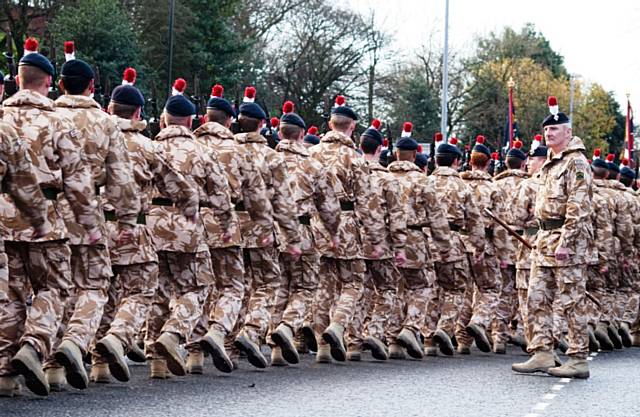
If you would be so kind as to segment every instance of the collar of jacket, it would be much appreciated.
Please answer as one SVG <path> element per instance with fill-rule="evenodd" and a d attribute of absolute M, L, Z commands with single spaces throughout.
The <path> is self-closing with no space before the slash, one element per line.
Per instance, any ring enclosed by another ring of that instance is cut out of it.
<path fill-rule="evenodd" d="M 494 181 L 506 178 L 512 176 L 523 178 L 528 178 L 529 176 L 525 171 L 514 169 L 508 169 L 508 170 L 501 173 L 494 177 Z"/>
<path fill-rule="evenodd" d="M 329 131 L 321 138 L 321 142 L 327 143 L 336 142 L 349 147 L 355 149 L 355 143 L 346 135 L 340 132 L 336 131 Z"/>
<path fill-rule="evenodd" d="M 236 141 L 239 143 L 257 143 L 267 145 L 267 140 L 261 135 L 257 132 L 251 132 L 247 133 L 241 133 L 234 136 Z"/>
<path fill-rule="evenodd" d="M 113 115 L 112 117 L 117 124 L 120 130 L 124 132 L 128 132 L 132 131 L 137 132 L 141 132 L 145 130 L 147 126 L 147 122 L 144 120 L 136 120 L 126 119 Z"/>
<path fill-rule="evenodd" d="M 441 166 L 443 167 L 437 167 L 434 171 L 432 175 L 443 176 L 454 176 L 458 177 L 460 176 L 459 172 L 455 169 L 451 167 Z"/>
<path fill-rule="evenodd" d="M 395 161 L 390 164 L 389 163 L 388 170 L 390 172 L 403 172 L 416 171 L 420 171 L 420 169 L 413 162 L 409 161 Z"/>
<path fill-rule="evenodd" d="M 198 137 L 207 136 L 214 136 L 219 139 L 224 140 L 233 140 L 234 138 L 233 133 L 228 129 L 222 125 L 216 122 L 207 122 L 199 127 L 194 131 L 194 135 Z"/>
<path fill-rule="evenodd" d="M 175 138 L 184 138 L 195 139 L 190 129 L 184 126 L 176 125 L 170 125 L 163 129 L 159 132 L 155 139 L 157 141 L 165 140 Z"/>
<path fill-rule="evenodd" d="M 66 95 L 66 94 L 59 97 L 55 102 L 56 107 L 69 108 L 93 108 L 100 109 L 100 105 L 92 98 L 88 96 L 80 95 Z"/>
<path fill-rule="evenodd" d="M 6 99 L 2 104 L 5 107 L 16 107 L 25 106 L 38 108 L 47 111 L 53 111 L 55 106 L 54 101 L 43 95 L 35 91 L 27 89 L 17 91 L 13 96 Z"/>
<path fill-rule="evenodd" d="M 388 172 L 388 169 L 382 166 L 379 162 L 374 160 L 375 161 L 368 161 L 368 166 L 371 172 L 372 171 L 381 171 Z M 407 161 L 402 161 L 405 162 Z"/>
<path fill-rule="evenodd" d="M 609 188 L 618 190 L 622 191 L 626 191 L 626 186 L 617 180 L 608 179 L 607 182 Z"/>
<path fill-rule="evenodd" d="M 307 157 L 310 155 L 306 147 L 299 141 L 294 141 L 286 139 L 282 139 L 276 147 L 276 150 L 279 151 L 289 152 L 301 155 Z"/>
<path fill-rule="evenodd" d="M 492 179 L 491 175 L 487 172 L 480 170 L 470 170 L 472 171 L 467 171 L 460 174 L 460 177 L 466 180 L 475 180 L 488 181 L 492 181 Z"/>

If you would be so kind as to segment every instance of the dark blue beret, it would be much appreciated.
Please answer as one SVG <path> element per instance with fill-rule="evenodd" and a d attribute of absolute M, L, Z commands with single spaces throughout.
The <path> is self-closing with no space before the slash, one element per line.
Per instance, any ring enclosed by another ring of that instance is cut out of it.
<path fill-rule="evenodd" d="M 516 148 L 512 148 L 508 151 L 507 156 L 508 157 L 514 157 L 522 160 L 526 160 L 527 157 L 525 153 L 520 149 Z"/>
<path fill-rule="evenodd" d="M 60 73 L 63 78 L 68 77 L 81 77 L 87 79 L 94 79 L 95 75 L 93 69 L 85 62 L 81 60 L 77 59 L 73 59 L 64 63 L 61 69 Z"/>
<path fill-rule="evenodd" d="M 298 114 L 291 112 L 292 113 L 287 113 L 283 114 L 280 120 L 281 125 L 282 124 L 289 124 L 294 125 L 306 130 L 306 125 L 304 121 Z"/>
<path fill-rule="evenodd" d="M 320 139 L 319 137 L 315 135 L 308 134 L 304 137 L 303 141 L 310 144 L 316 145 L 320 143 Z"/>
<path fill-rule="evenodd" d="M 178 94 L 173 96 L 168 99 L 165 106 L 165 110 L 171 115 L 178 117 L 185 117 L 194 115 L 196 111 L 195 105 L 188 99 L 184 95 Z"/>
<path fill-rule="evenodd" d="M 25 55 L 21 58 L 19 62 L 19 66 L 23 65 L 36 67 L 40 69 L 46 73 L 51 76 L 55 76 L 55 69 L 51 63 L 48 58 L 37 52 L 33 52 Z"/>
<path fill-rule="evenodd" d="M 246 102 L 241 104 L 239 110 L 239 114 L 251 118 L 262 120 L 267 118 L 266 114 L 260 106 L 254 102 Z"/>
<path fill-rule="evenodd" d="M 379 130 L 371 127 L 365 130 L 362 135 L 363 137 L 367 137 L 375 140 L 381 144 L 382 146 L 383 142 L 383 137 Z"/>
<path fill-rule="evenodd" d="M 418 142 L 414 139 L 410 137 L 403 137 L 398 140 L 395 145 L 397 149 L 404 150 L 416 151 L 418 148 Z"/>
<path fill-rule="evenodd" d="M 546 117 L 543 121 L 542 125 L 543 127 L 552 125 L 556 125 L 565 124 L 570 122 L 570 120 L 567 115 L 561 112 L 559 112 L 555 115 L 551 114 Z"/>
<path fill-rule="evenodd" d="M 481 143 L 478 143 L 473 147 L 472 152 L 475 152 L 484 154 L 489 158 L 491 158 L 491 152 L 489 148 L 485 145 Z"/>
<path fill-rule="evenodd" d="M 358 120 L 358 116 L 357 115 L 350 107 L 346 106 L 338 106 L 333 108 L 331 113 L 334 114 L 350 118 L 351 119 L 356 121 Z"/>
<path fill-rule="evenodd" d="M 448 143 L 444 143 L 440 145 L 439 145 L 437 149 L 437 154 L 453 154 L 458 156 L 459 157 L 463 157 L 462 153 L 458 147 L 450 144 Z"/>
<path fill-rule="evenodd" d="M 618 165 L 613 162 L 607 162 L 608 169 L 611 171 L 618 173 L 620 173 L 620 169 Z"/>
<path fill-rule="evenodd" d="M 230 102 L 226 99 L 219 97 L 211 97 L 207 103 L 207 109 L 214 109 L 223 111 L 231 117 L 236 117 L 235 112 Z"/>
<path fill-rule="evenodd" d="M 530 150 L 529 152 L 529 156 L 532 157 L 546 157 L 548 152 L 548 148 L 545 146 L 541 145 L 534 149 Z"/>
<path fill-rule="evenodd" d="M 145 103 L 144 97 L 138 89 L 132 85 L 120 85 L 115 88 L 112 92 L 111 97 L 111 101 L 121 104 L 137 106 L 144 107 Z"/>
<path fill-rule="evenodd" d="M 421 169 L 422 169 L 427 166 L 428 162 L 428 156 L 422 153 L 417 153 L 416 156 L 414 163 Z"/>
<path fill-rule="evenodd" d="M 597 168 L 608 169 L 608 163 L 604 160 L 600 158 L 594 158 L 591 164 L 592 167 Z"/>
<path fill-rule="evenodd" d="M 625 166 L 620 169 L 620 174 L 625 177 L 631 179 L 635 179 L 636 177 L 635 173 L 633 170 L 626 166 Z"/>

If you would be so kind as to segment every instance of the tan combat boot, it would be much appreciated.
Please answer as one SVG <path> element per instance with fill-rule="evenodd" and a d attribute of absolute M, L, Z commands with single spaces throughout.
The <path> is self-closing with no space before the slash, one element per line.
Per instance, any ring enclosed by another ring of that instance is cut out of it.
<path fill-rule="evenodd" d="M 146 362 L 146 359 L 144 351 L 137 343 L 138 342 L 134 342 L 130 347 L 127 353 L 127 358 L 134 362 L 138 363 L 142 363 Z"/>
<path fill-rule="evenodd" d="M 29 344 L 25 343 L 17 353 L 11 360 L 11 364 L 15 370 L 25 378 L 25 384 L 28 389 L 37 395 L 46 396 L 50 393 L 50 388 L 45 375 L 42 369 L 42 364 L 35 349 Z"/>
<path fill-rule="evenodd" d="M 396 342 L 407 350 L 407 352 L 412 358 L 417 359 L 422 359 L 424 355 L 424 351 L 421 345 L 418 340 L 414 331 L 407 328 L 404 328 L 398 335 L 396 338 Z"/>
<path fill-rule="evenodd" d="M 271 337 L 272 341 L 280 348 L 282 355 L 286 361 L 292 364 L 296 364 L 299 363 L 299 355 L 294 343 L 293 332 L 289 326 L 283 323 L 282 323 L 272 332 Z"/>
<path fill-rule="evenodd" d="M 392 343 L 389 347 L 389 355 L 390 359 L 399 360 L 406 360 L 407 357 L 405 349 L 403 347 L 396 343 Z"/>
<path fill-rule="evenodd" d="M 437 344 L 439 348 L 441 353 L 447 356 L 453 356 L 454 352 L 454 348 L 450 337 L 445 331 L 441 329 L 437 329 L 433 336 L 433 341 Z"/>
<path fill-rule="evenodd" d="M 506 354 L 506 344 L 504 343 L 494 343 L 494 345 L 493 352 L 496 354 Z"/>
<path fill-rule="evenodd" d="M 302 340 L 295 340 L 294 343 L 296 349 L 299 355 L 302 354 L 307 354 L 309 353 L 309 349 L 304 339 L 300 339 Z"/>
<path fill-rule="evenodd" d="M 204 364 L 204 353 L 201 351 L 189 351 L 188 353 L 186 367 L 187 373 L 200 375 L 203 374 Z"/>
<path fill-rule="evenodd" d="M 6 376 L 0 376 L 0 397 L 12 397 L 21 395 L 21 385 L 16 377 Z"/>
<path fill-rule="evenodd" d="M 318 346 L 318 350 L 316 356 L 316 362 L 319 363 L 332 363 L 332 356 L 330 352 L 331 351 L 331 347 L 327 344 L 319 344 Z"/>
<path fill-rule="evenodd" d="M 492 349 L 491 344 L 484 328 L 484 327 L 478 324 L 472 324 L 466 327 L 467 333 L 472 337 L 473 337 L 477 347 L 483 352 L 491 352 Z"/>
<path fill-rule="evenodd" d="M 315 333 L 313 329 L 309 323 L 305 323 L 300 330 L 300 333 L 308 350 L 316 352 L 318 351 L 318 347 L 317 338 Z M 299 352 L 302 353 L 304 352 Z"/>
<path fill-rule="evenodd" d="M 589 325 L 588 330 L 589 348 L 590 352 L 598 352 L 600 348 L 600 343 L 599 343 L 591 326 L 590 327 Z"/>
<path fill-rule="evenodd" d="M 150 378 L 155 379 L 168 379 L 172 376 L 168 369 L 166 359 L 150 359 Z"/>
<path fill-rule="evenodd" d="M 358 346 L 349 346 L 347 352 L 346 357 L 348 361 L 361 361 L 362 357 L 362 351 L 360 347 Z"/>
<path fill-rule="evenodd" d="M 259 345 L 253 341 L 247 333 L 243 331 L 239 334 L 234 343 L 236 347 L 245 353 L 250 364 L 257 368 L 262 369 L 266 368 L 268 364 L 266 359 L 262 353 Z"/>
<path fill-rule="evenodd" d="M 388 359 L 388 355 L 386 346 L 381 340 L 373 336 L 369 336 L 364 339 L 363 343 L 363 347 L 368 348 L 371 352 L 374 359 L 384 361 Z"/>
<path fill-rule="evenodd" d="M 604 351 L 610 351 L 614 350 L 614 345 L 612 341 L 609 337 L 607 327 L 607 323 L 599 322 L 596 327 L 594 334 L 596 338 L 600 345 L 600 348 Z"/>
<path fill-rule="evenodd" d="M 609 324 L 607 328 L 607 330 L 609 337 L 613 343 L 615 349 L 622 349 L 623 345 L 622 340 L 619 334 L 617 326 L 613 324 Z"/>
<path fill-rule="evenodd" d="M 107 363 L 95 363 L 91 365 L 91 370 L 89 376 L 90 381 L 96 383 L 102 384 L 106 384 L 111 383 L 111 374 L 109 370 L 109 367 Z"/>
<path fill-rule="evenodd" d="M 209 353 L 212 357 L 215 367 L 222 372 L 229 373 L 234 369 L 233 363 L 226 351 L 224 342 L 225 340 L 225 335 L 221 332 L 211 328 L 199 342 L 201 347 L 204 351 Z"/>
<path fill-rule="evenodd" d="M 65 373 L 65 369 L 62 367 L 54 367 L 45 369 L 45 375 L 49 384 L 51 392 L 60 392 L 65 391 L 67 382 Z"/>
<path fill-rule="evenodd" d="M 575 358 L 571 357 L 566 363 L 561 366 L 548 369 L 547 373 L 550 375 L 561 378 L 569 378 L 588 379 L 590 375 L 588 365 L 588 363 L 586 359 Z"/>
<path fill-rule="evenodd" d="M 456 350 L 457 353 L 463 355 L 470 355 L 471 351 L 470 350 L 470 346 L 459 344 Z"/>
<path fill-rule="evenodd" d="M 618 332 L 621 338 L 623 346 L 627 348 L 631 347 L 633 346 L 633 342 L 630 331 L 629 324 L 626 322 L 621 322 L 619 327 Z"/>
<path fill-rule="evenodd" d="M 286 361 L 282 354 L 282 352 L 281 348 L 277 346 L 273 346 L 271 350 L 271 366 L 279 367 L 288 366 L 289 362 Z"/>
<path fill-rule="evenodd" d="M 524 373 L 547 372 L 551 368 L 555 367 L 556 363 L 552 352 L 544 351 L 538 351 L 528 360 L 526 362 L 513 364 L 512 366 L 512 370 L 520 373 Z"/>
<path fill-rule="evenodd" d="M 632 334 L 632 346 L 635 347 L 640 347 L 640 334 Z"/>
<path fill-rule="evenodd" d="M 64 367 L 66 371 L 66 377 L 68 384 L 77 389 L 86 389 L 88 386 L 88 377 L 84 365 L 82 352 L 76 344 L 68 340 L 64 340 L 60 345 L 55 353 L 55 360 Z"/>
<path fill-rule="evenodd" d="M 130 380 L 130 374 L 128 366 L 124 358 L 125 358 L 124 349 L 119 339 L 113 335 L 107 335 L 96 343 L 96 350 L 100 356 L 106 360 L 108 364 L 110 372 L 118 381 L 127 382 Z"/>
<path fill-rule="evenodd" d="M 324 341 L 330 345 L 330 353 L 334 360 L 342 362 L 346 361 L 346 350 L 344 346 L 343 340 L 343 336 L 344 328 L 340 325 L 336 323 L 333 323 L 323 332 L 322 337 Z"/>
<path fill-rule="evenodd" d="M 178 349 L 179 345 L 179 338 L 176 334 L 168 332 L 164 332 L 156 341 L 154 346 L 156 350 L 166 361 L 166 365 L 171 373 L 177 376 L 182 376 L 186 375 L 186 367 Z"/>

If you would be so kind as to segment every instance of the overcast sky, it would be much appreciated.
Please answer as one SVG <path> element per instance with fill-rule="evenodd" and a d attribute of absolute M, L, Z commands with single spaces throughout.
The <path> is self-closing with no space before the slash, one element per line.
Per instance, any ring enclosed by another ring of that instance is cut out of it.
<path fill-rule="evenodd" d="M 629 0 L 589 1 L 567 0 L 450 0 L 449 21 L 450 47 L 469 52 L 476 36 L 499 30 L 506 25 L 518 29 L 530 21 L 549 40 L 553 49 L 563 55 L 569 72 L 580 76 L 588 81 L 598 82 L 607 90 L 614 92 L 623 109 L 626 109 L 626 93 L 630 93 L 632 104 L 640 115 L 640 2 Z M 438 44 L 442 44 L 446 0 L 344 0 L 352 7 L 363 12 L 373 8 L 384 23 L 385 28 L 396 36 L 397 47 L 408 53 L 426 42 L 430 34 L 436 33 Z"/>

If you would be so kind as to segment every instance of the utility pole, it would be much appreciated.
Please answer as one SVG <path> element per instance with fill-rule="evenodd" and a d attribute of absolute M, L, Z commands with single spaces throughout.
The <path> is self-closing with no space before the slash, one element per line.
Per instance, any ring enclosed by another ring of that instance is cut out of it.
<path fill-rule="evenodd" d="M 448 52 L 449 10 L 449 0 L 445 0 L 445 25 L 444 38 L 442 80 L 442 92 L 441 113 L 442 117 L 441 122 L 441 131 L 443 134 L 445 144 L 448 141 L 448 134 L 447 130 L 448 118 L 448 109 L 447 105 L 448 101 Z"/>

